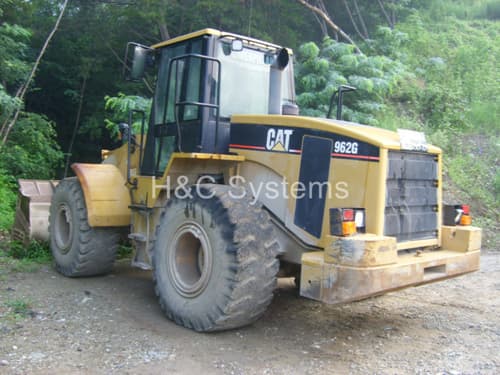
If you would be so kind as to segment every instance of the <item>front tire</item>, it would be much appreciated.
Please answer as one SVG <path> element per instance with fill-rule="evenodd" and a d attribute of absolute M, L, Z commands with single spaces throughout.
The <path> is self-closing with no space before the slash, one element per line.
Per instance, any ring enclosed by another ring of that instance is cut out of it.
<path fill-rule="evenodd" d="M 93 228 L 89 226 L 86 207 L 82 189 L 77 178 L 68 178 L 61 181 L 56 188 L 51 201 L 49 224 L 51 250 L 55 261 L 56 269 L 62 274 L 69 277 L 90 276 L 108 273 L 112 268 L 119 242 L 120 234 L 115 228 Z"/>
<path fill-rule="evenodd" d="M 257 204 L 251 206 L 249 197 L 234 198 L 242 193 L 226 185 L 206 185 L 197 186 L 191 190 L 192 197 L 186 199 L 172 198 L 168 203 L 161 217 L 156 233 L 153 255 L 155 290 L 159 298 L 161 306 L 167 316 L 178 324 L 199 331 L 216 331 L 236 328 L 252 323 L 262 315 L 272 300 L 279 264 L 277 258 L 279 247 L 273 235 L 273 228 L 268 214 Z"/>

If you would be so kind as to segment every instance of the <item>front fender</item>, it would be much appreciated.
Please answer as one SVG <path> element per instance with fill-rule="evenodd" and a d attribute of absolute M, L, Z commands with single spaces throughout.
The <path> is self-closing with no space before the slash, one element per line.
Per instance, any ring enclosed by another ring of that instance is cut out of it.
<path fill-rule="evenodd" d="M 131 217 L 131 213 L 129 207 L 131 203 L 129 191 L 126 185 L 125 179 L 118 168 L 112 164 L 95 164 L 75 163 L 71 166 L 79 180 L 84 194 L 88 217 L 88 222 L 91 227 L 113 227 L 126 226 L 130 225 Z"/>

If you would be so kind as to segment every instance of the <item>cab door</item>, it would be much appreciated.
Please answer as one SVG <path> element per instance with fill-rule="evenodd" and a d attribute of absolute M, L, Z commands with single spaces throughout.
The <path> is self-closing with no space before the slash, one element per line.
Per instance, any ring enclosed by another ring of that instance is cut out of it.
<path fill-rule="evenodd" d="M 163 48 L 158 54 L 159 68 L 146 146 L 141 171 L 143 175 L 154 175 L 159 176 L 163 174 L 173 152 L 200 152 L 202 148 L 202 137 L 203 108 L 199 105 L 187 103 L 200 103 L 206 94 L 205 85 L 206 68 L 203 59 L 192 57 L 190 55 L 206 56 L 208 37 L 201 37 L 195 39 L 182 42 Z"/>

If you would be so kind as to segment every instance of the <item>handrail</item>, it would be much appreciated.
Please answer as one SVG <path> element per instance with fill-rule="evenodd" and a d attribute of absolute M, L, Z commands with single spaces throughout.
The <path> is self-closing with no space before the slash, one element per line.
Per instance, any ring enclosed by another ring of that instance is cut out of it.
<path fill-rule="evenodd" d="M 181 132 L 178 114 L 178 108 L 182 106 L 191 105 L 195 106 L 215 109 L 215 147 L 217 146 L 220 118 L 220 92 L 221 70 L 221 64 L 220 60 L 209 56 L 198 54 L 184 54 L 170 59 L 169 64 L 167 78 L 168 76 L 168 82 L 171 82 L 172 73 L 174 64 L 175 64 L 175 71 L 176 75 L 175 80 L 174 94 L 176 99 L 177 100 L 179 88 L 179 85 L 177 77 L 179 61 L 194 58 L 204 61 L 211 61 L 217 65 L 217 82 L 216 90 L 217 94 L 215 99 L 216 103 L 208 102 L 192 101 L 175 101 L 174 105 L 175 107 L 174 113 L 176 126 L 177 126 L 178 138 L 178 149 L 182 152 Z M 166 105 L 168 106 L 168 99 L 169 93 L 168 89 L 169 85 L 167 85 Z M 163 145 L 162 141 L 160 141 L 160 145 L 159 156 Z M 167 114 L 167 108 L 166 106 L 164 116 Z M 159 158 L 158 158 L 156 167 L 158 167 Z"/>

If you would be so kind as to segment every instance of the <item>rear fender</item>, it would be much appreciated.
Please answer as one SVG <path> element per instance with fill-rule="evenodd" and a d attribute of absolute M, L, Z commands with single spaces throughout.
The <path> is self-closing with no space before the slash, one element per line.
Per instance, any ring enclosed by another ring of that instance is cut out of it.
<path fill-rule="evenodd" d="M 129 206 L 131 202 L 129 191 L 126 185 L 126 180 L 118 168 L 112 164 L 94 164 L 74 163 L 72 168 L 79 180 L 84 194 L 88 217 L 88 222 L 91 227 L 117 227 L 130 225 L 131 215 Z"/>

